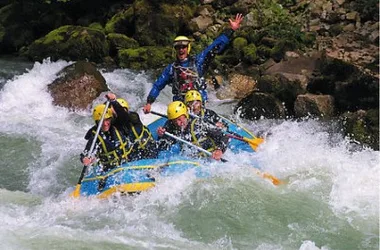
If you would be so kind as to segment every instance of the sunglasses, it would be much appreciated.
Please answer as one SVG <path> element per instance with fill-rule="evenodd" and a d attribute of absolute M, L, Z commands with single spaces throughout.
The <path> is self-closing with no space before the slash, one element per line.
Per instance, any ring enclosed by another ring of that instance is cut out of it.
<path fill-rule="evenodd" d="M 176 49 L 177 50 L 187 48 L 187 45 L 178 45 L 173 47 Z"/>

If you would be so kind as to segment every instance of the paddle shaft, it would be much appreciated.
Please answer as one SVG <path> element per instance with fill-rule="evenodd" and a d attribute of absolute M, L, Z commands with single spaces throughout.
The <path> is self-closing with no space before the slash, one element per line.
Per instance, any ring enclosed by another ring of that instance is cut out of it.
<path fill-rule="evenodd" d="M 204 153 L 209 156 L 212 156 L 212 153 L 190 142 L 183 139 L 172 134 L 168 132 L 165 132 L 165 136 L 166 135 L 183 143 L 195 148 L 200 151 Z M 227 160 L 222 158 L 221 159 L 222 162 L 227 162 Z"/>
<path fill-rule="evenodd" d="M 89 151 L 88 152 L 87 157 L 91 157 L 93 154 L 93 153 L 98 135 L 99 135 L 105 115 L 108 109 L 110 102 L 111 101 L 107 101 L 105 105 L 105 108 L 103 112 L 100 120 L 94 137 Z M 80 187 L 88 166 L 84 165 L 83 166 L 77 185 L 76 188 L 73 193 L 72 196 L 77 197 L 80 195 Z"/>

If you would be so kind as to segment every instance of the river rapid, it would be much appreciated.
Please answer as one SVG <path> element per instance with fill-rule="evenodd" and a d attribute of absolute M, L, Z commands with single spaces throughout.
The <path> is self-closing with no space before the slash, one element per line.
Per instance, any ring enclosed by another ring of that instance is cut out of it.
<path fill-rule="evenodd" d="M 79 177 L 82 167 L 78 157 L 85 145 L 84 135 L 92 125 L 90 110 L 72 112 L 52 104 L 52 98 L 47 91 L 47 85 L 53 81 L 60 70 L 71 63 L 64 61 L 52 62 L 48 59 L 41 63 L 29 63 L 8 58 L 1 58 L 0 66 L 0 249 L 230 249 L 255 249 L 259 250 L 276 249 L 324 250 L 379 249 L 379 152 L 357 146 L 340 135 L 338 126 L 333 122 L 325 122 L 309 119 L 299 121 L 287 120 L 271 120 L 247 121 L 238 119 L 233 113 L 235 101 L 218 101 L 211 89 L 209 107 L 243 125 L 254 133 L 269 134 L 255 155 L 237 155 L 227 152 L 228 163 L 215 163 L 207 167 L 214 173 L 212 177 L 198 180 L 191 170 L 177 176 L 160 179 L 154 189 L 137 196 L 125 196 L 104 200 L 93 198 L 73 199 L 69 197 Z M 102 73 L 112 91 L 129 101 L 132 110 L 137 110 L 146 124 L 152 121 L 157 117 L 142 114 L 141 110 L 152 83 L 152 76 L 146 72 L 136 72 L 126 69 L 120 69 Z M 262 169 L 288 183 L 277 187 L 254 173 L 251 167 L 244 165 L 253 158 Z M 164 113 L 171 97 L 170 89 L 166 88 L 152 108 Z M 105 101 L 103 94 L 93 104 Z"/>

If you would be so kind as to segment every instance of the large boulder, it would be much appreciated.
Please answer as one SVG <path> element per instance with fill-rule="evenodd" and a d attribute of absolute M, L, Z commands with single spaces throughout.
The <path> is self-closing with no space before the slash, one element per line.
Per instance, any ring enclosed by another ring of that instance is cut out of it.
<path fill-rule="evenodd" d="M 105 34 L 101 30 L 87 27 L 66 25 L 52 31 L 45 36 L 33 42 L 24 53 L 24 55 L 31 59 L 40 61 L 49 56 L 53 60 L 63 59 L 66 60 L 83 60 L 87 59 L 96 62 L 102 62 L 103 58 L 109 55 L 109 46 Z"/>
<path fill-rule="evenodd" d="M 103 92 L 108 90 L 108 87 L 104 78 L 92 63 L 80 61 L 66 67 L 58 73 L 59 77 L 52 83 L 48 85 L 48 89 L 53 98 L 53 103 L 56 105 L 65 107 L 71 110 L 81 110 L 85 109 Z"/>
<path fill-rule="evenodd" d="M 276 119 L 279 118 L 285 118 L 285 110 L 281 102 L 272 95 L 255 91 L 240 101 L 235 108 L 235 112 L 239 114 L 239 116 L 246 119 L 253 120 L 264 118 Z"/>
<path fill-rule="evenodd" d="M 220 99 L 241 99 L 245 97 L 254 90 L 256 85 L 256 81 L 251 76 L 234 73 L 229 75 L 229 81 L 228 79 L 229 84 L 224 86 L 224 87 L 219 89 L 217 93 L 217 97 Z"/>
<path fill-rule="evenodd" d="M 294 106 L 295 116 L 298 117 L 314 116 L 328 118 L 332 118 L 334 114 L 334 98 L 329 95 L 322 95 L 306 94 L 304 95 L 299 95 L 296 100 Z"/>

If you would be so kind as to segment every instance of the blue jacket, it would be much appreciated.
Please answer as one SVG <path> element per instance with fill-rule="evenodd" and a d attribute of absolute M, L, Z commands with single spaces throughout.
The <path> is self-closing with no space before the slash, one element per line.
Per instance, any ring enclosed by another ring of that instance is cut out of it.
<path fill-rule="evenodd" d="M 196 69 L 198 77 L 198 84 L 193 88 L 200 92 L 204 101 L 208 101 L 206 87 L 207 85 L 203 76 L 208 68 L 211 61 L 215 56 L 217 54 L 221 54 L 230 41 L 233 32 L 231 29 L 226 31 L 216 38 L 211 45 L 210 45 L 200 53 L 195 56 L 189 57 L 185 60 L 181 62 L 177 61 L 173 63 L 168 65 L 164 70 L 161 76 L 155 81 L 151 90 L 147 98 L 147 103 L 153 103 L 158 96 L 161 90 L 165 88 L 168 84 L 172 86 L 173 101 L 179 100 L 183 101 L 184 98 L 183 93 L 181 94 L 179 89 L 177 76 L 176 72 L 176 68 L 182 67 L 185 68 L 190 68 L 194 65 Z"/>

